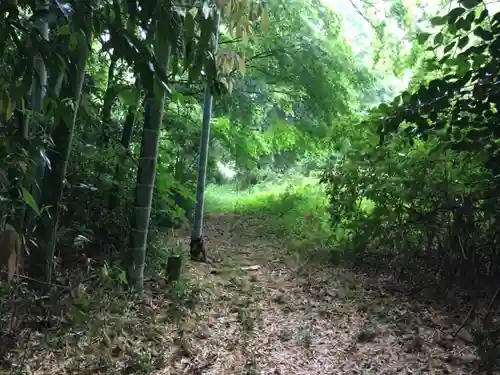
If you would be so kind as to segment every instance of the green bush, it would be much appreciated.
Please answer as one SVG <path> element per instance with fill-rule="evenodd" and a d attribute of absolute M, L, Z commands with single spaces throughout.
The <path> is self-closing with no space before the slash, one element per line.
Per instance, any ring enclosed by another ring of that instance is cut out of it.
<path fill-rule="evenodd" d="M 490 173 L 481 166 L 481 158 L 450 151 L 436 153 L 438 143 L 433 141 L 417 141 L 411 146 L 402 137 L 395 137 L 381 147 L 373 147 L 371 151 L 363 153 L 357 152 L 348 153 L 336 166 L 325 171 L 322 177 L 330 203 L 330 215 L 337 245 L 356 254 L 358 260 L 373 260 L 371 255 L 382 254 L 389 255 L 391 259 L 404 259 L 415 264 L 418 259 L 424 260 L 428 267 L 431 262 L 434 268 L 426 268 L 428 274 L 439 274 L 438 278 L 451 276 L 456 277 L 466 276 L 470 270 L 472 258 L 480 273 L 480 263 L 488 261 L 486 253 L 477 253 L 478 239 L 482 234 L 478 226 L 474 228 L 469 226 L 481 216 L 480 206 L 491 179 Z"/>

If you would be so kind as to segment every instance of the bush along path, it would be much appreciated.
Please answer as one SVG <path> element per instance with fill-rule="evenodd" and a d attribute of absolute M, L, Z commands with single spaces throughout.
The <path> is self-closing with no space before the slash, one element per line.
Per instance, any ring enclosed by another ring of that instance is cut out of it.
<path fill-rule="evenodd" d="M 86 292 L 82 287 L 70 297 L 72 302 L 66 305 L 63 321 L 71 320 L 72 325 L 61 324 L 57 330 L 26 330 L 18 337 L 18 345 L 4 356 L 2 373 L 53 374 L 142 374 L 424 374 L 470 374 L 478 363 L 471 335 L 465 328 L 453 336 L 463 318 L 443 311 L 432 304 L 418 304 L 388 291 L 383 280 L 376 280 L 339 268 L 296 264 L 281 245 L 262 237 L 266 224 L 259 218 L 230 214 L 216 214 L 207 219 L 205 234 L 208 247 L 217 260 L 212 264 L 186 263 L 183 278 L 170 289 L 163 283 L 154 280 L 147 283 L 146 296 L 139 302 L 120 297 L 102 285 Z"/>

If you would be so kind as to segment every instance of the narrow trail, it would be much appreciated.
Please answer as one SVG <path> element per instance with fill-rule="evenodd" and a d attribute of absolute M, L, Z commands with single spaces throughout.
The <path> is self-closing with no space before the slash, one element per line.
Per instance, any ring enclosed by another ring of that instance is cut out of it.
<path fill-rule="evenodd" d="M 383 289 L 380 282 L 341 269 L 329 267 L 299 267 L 289 261 L 285 250 L 277 244 L 262 238 L 265 228 L 259 219 L 226 214 L 211 216 L 204 227 L 208 250 L 218 259 L 215 265 L 194 264 L 190 272 L 199 281 L 201 289 L 210 287 L 213 292 L 211 300 L 200 307 L 190 329 L 188 324 L 183 330 L 182 350 L 174 357 L 165 373 L 178 374 L 385 374 L 470 374 L 474 355 L 467 336 L 453 340 L 449 335 L 456 326 L 436 308 L 417 304 L 392 296 Z"/>
<path fill-rule="evenodd" d="M 131 302 L 127 293 L 121 294 L 115 289 L 96 288 L 73 292 L 73 299 L 61 300 L 69 319 L 79 319 L 80 324 L 45 331 L 23 330 L 17 340 L 17 345 L 1 363 L 0 374 L 101 374 L 244 375 L 417 374 L 472 374 L 475 357 L 470 334 L 464 329 L 456 340 L 450 337 L 461 322 L 461 316 L 451 317 L 436 306 L 419 304 L 388 292 L 383 280 L 376 280 L 325 264 L 310 266 L 296 264 L 282 246 L 269 238 L 264 220 L 253 217 L 226 214 L 209 216 L 205 225 L 206 245 L 217 261 L 212 265 L 188 262 L 184 271 L 185 278 L 174 291 L 156 279 L 147 282 L 144 300 Z M 81 313 L 82 301 L 92 310 Z"/>

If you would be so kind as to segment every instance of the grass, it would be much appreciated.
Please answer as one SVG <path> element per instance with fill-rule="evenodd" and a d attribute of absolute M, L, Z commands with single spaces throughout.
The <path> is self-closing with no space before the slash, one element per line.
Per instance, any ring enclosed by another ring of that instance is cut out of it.
<path fill-rule="evenodd" d="M 323 261 L 325 256 L 334 261 L 340 261 L 344 256 L 343 252 L 336 244 L 342 243 L 341 239 L 346 237 L 341 222 L 332 229 L 329 213 L 329 203 L 323 188 L 317 178 L 298 176 L 283 176 L 278 184 L 274 181 L 261 183 L 244 190 L 240 190 L 234 185 L 208 185 L 206 192 L 206 213 L 217 213 L 232 212 L 262 218 L 262 235 L 273 238 L 283 244 L 298 257 Z M 360 205 L 361 209 L 368 213 L 373 210 L 373 202 L 363 198 Z"/>
<path fill-rule="evenodd" d="M 206 196 L 206 213 L 215 213 L 232 212 L 240 214 L 246 214 L 262 218 L 262 236 L 270 236 L 282 243 L 286 240 L 286 247 L 291 250 L 301 250 L 307 248 L 311 254 L 315 250 L 324 249 L 331 236 L 328 211 L 328 202 L 322 188 L 317 179 L 309 177 L 284 177 L 280 183 L 261 183 L 245 190 L 238 190 L 232 185 L 211 185 L 207 187 Z"/>

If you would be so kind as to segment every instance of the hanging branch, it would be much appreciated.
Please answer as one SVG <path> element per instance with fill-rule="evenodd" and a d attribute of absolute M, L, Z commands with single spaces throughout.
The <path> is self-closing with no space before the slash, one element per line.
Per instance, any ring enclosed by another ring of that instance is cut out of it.
<path fill-rule="evenodd" d="M 372 21 L 366 17 L 366 16 L 361 10 L 354 2 L 354 0 L 349 0 L 349 1 L 358 14 L 372 27 L 380 41 L 383 42 L 383 34 L 377 29 L 376 25 L 374 25 Z"/>

